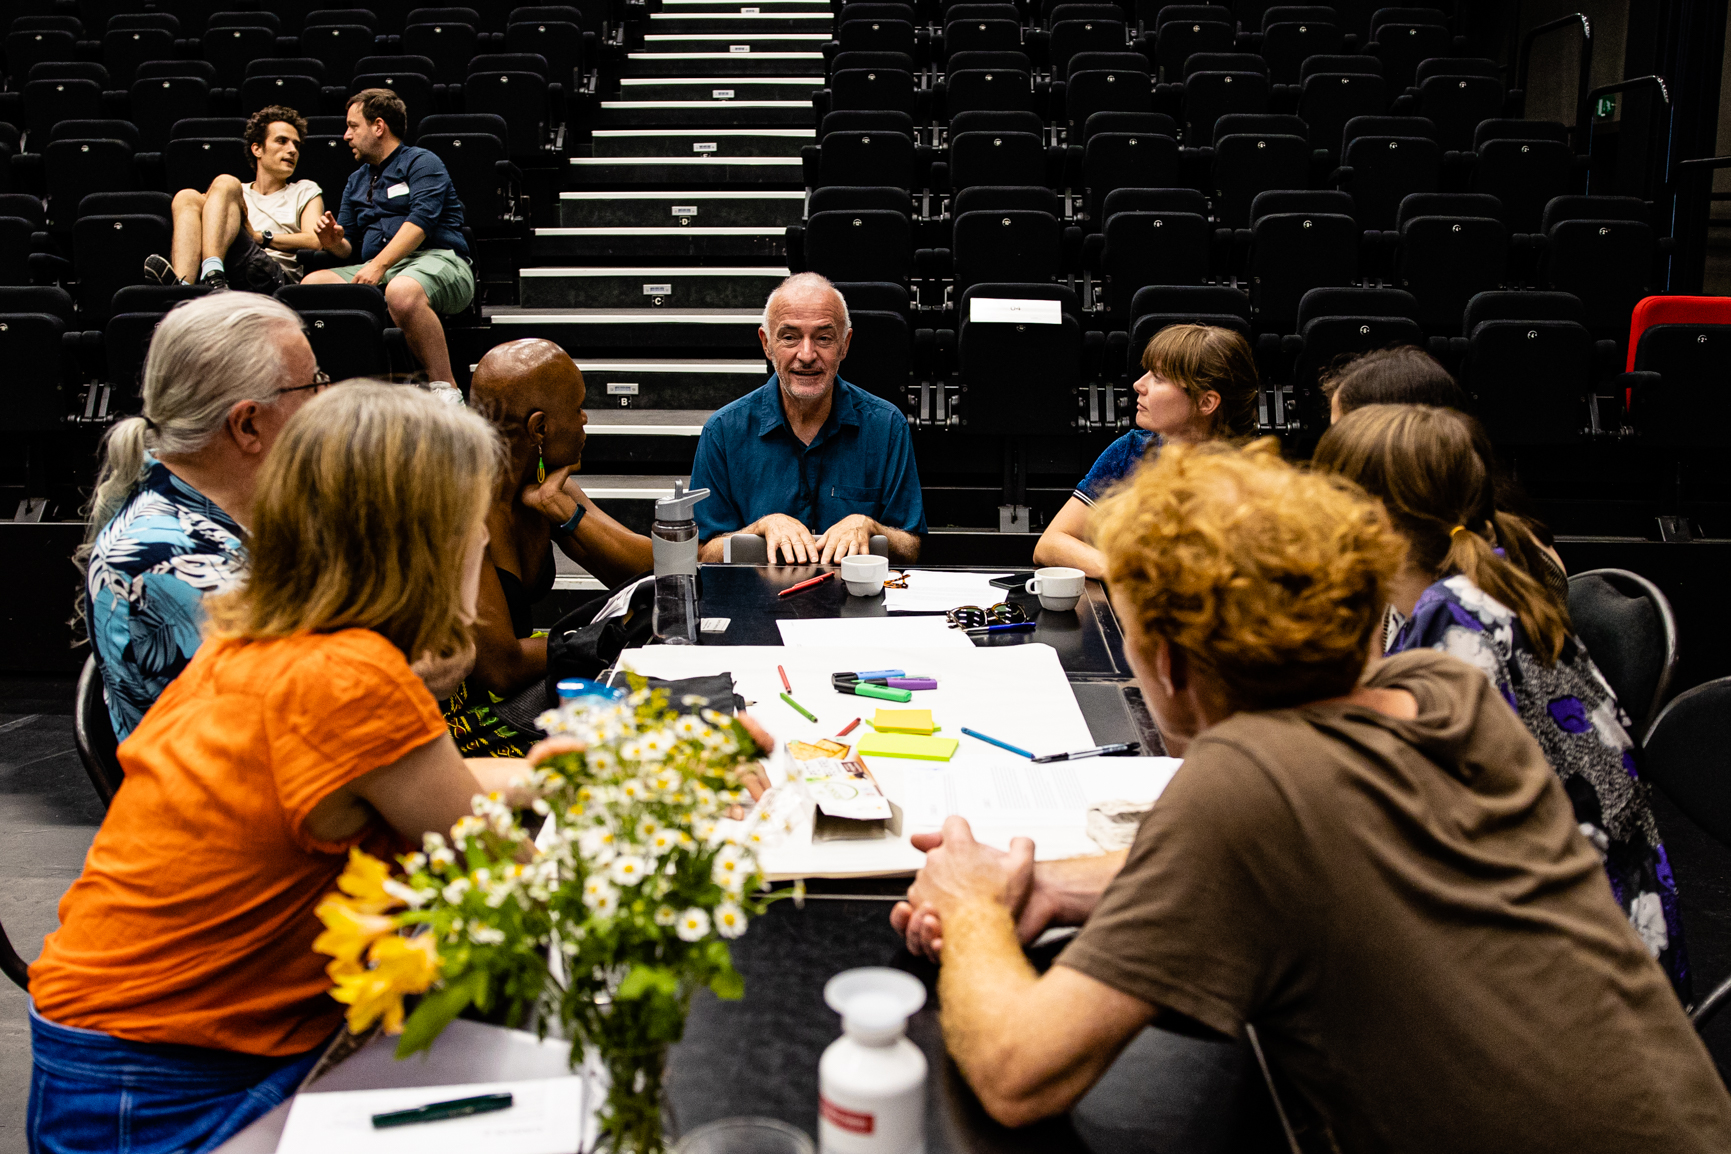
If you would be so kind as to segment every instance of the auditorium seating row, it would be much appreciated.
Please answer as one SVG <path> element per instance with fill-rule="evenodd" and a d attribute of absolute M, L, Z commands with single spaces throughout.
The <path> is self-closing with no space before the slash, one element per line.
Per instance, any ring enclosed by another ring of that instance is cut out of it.
<path fill-rule="evenodd" d="M 118 120 L 67 120 L 55 125 L 41 151 L 13 159 L 11 213 L 31 219 L 36 226 L 62 235 L 72 230 L 87 196 L 108 192 L 152 191 L 170 193 L 186 188 L 203 191 L 222 173 L 252 180 L 253 159 L 241 137 L 245 118 L 189 118 L 175 122 L 161 151 L 145 150 L 136 125 Z M 498 114 L 438 114 L 424 118 L 412 142 L 437 154 L 449 169 L 472 228 L 514 228 L 521 220 L 522 173 L 509 155 L 507 124 Z M 357 162 L 343 137 L 341 117 L 308 118 L 311 131 L 302 146 L 295 177 L 317 181 L 333 211 Z M 38 202 L 34 213 L 20 209 L 27 199 Z M 11 283 L 5 273 L 0 273 L 0 283 Z"/>
<path fill-rule="evenodd" d="M 1620 197 L 1557 196 L 1545 208 L 1538 231 L 1511 235 L 1496 199 L 1480 194 L 1413 194 L 1402 199 L 1393 230 L 1365 230 L 1355 218 L 1353 198 L 1339 191 L 1265 191 L 1255 195 L 1245 229 L 1214 228 L 1207 220 L 1202 195 L 1190 189 L 1120 188 L 1103 199 L 1101 232 L 1088 235 L 1067 220 L 1059 195 L 1039 186 L 979 185 L 957 194 L 946 219 L 915 221 L 907 192 L 891 187 L 825 187 L 811 194 L 809 219 L 788 229 L 789 268 L 818 271 L 834 280 L 891 282 L 911 288 L 913 301 L 931 310 L 956 302 L 973 284 L 1014 278 L 1059 283 L 1077 293 L 1085 327 L 1107 328 L 1124 322 L 1137 291 L 1151 285 L 1192 286 L 1223 284 L 1249 290 L 1251 331 L 1275 336 L 1297 332 L 1299 299 L 1311 288 L 1360 285 L 1396 287 L 1413 294 L 1421 327 L 1433 335 L 1455 330 L 1467 300 L 1489 289 L 1542 288 L 1574 293 L 1596 338 L 1618 340 L 1626 333 L 1633 304 L 1659 282 L 1659 263 L 1667 246 L 1654 236 L 1644 201 Z"/>
<path fill-rule="evenodd" d="M 0 353 L 9 367 L 8 404 L 0 415 L 0 431 L 44 432 L 78 421 L 103 423 L 114 415 L 139 411 L 139 379 L 149 339 L 161 317 L 174 305 L 210 291 L 204 286 L 133 285 L 118 289 L 99 327 L 93 327 L 89 313 L 75 308 L 72 296 L 57 286 L 0 287 Z M 413 363 L 399 329 L 394 328 L 382 294 L 376 287 L 355 285 L 297 285 L 280 288 L 276 295 L 302 315 L 318 364 L 336 380 L 409 371 Z"/>
<path fill-rule="evenodd" d="M 539 54 L 552 65 L 551 80 L 578 89 L 593 72 L 598 53 L 599 24 L 587 24 L 579 7 L 560 5 L 509 8 L 503 31 L 485 31 L 479 10 L 463 7 L 419 8 L 409 13 L 400 34 L 381 34 L 379 18 L 371 8 L 327 9 L 311 13 L 313 20 L 287 36 L 279 13 L 273 9 L 213 13 L 199 36 L 185 36 L 178 16 L 164 11 L 113 15 L 99 39 L 85 39 L 81 20 L 71 14 L 15 17 L 5 39 L 4 72 L 13 91 L 34 79 L 33 70 L 43 63 L 80 62 L 100 66 L 103 85 L 126 90 L 165 61 L 208 63 L 211 84 L 226 89 L 241 88 L 255 60 L 297 59 L 321 66 L 320 71 L 303 74 L 338 82 L 378 69 L 359 67 L 362 59 L 407 56 L 430 59 L 429 77 L 461 76 L 469 72 L 471 58 L 490 53 Z"/>

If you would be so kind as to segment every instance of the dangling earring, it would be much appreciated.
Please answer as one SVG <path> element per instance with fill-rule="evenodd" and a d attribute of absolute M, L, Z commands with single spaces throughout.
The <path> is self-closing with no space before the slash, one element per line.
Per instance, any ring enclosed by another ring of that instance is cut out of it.
<path fill-rule="evenodd" d="M 546 473 L 543 448 L 539 444 L 537 447 L 538 454 L 537 479 L 538 484 L 543 484 L 546 479 Z"/>

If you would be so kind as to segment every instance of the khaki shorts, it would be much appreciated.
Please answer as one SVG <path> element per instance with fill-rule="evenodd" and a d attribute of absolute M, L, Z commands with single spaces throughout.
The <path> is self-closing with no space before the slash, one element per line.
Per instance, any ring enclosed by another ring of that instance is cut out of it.
<path fill-rule="evenodd" d="M 475 279 L 469 263 L 450 249 L 422 249 L 414 251 L 391 266 L 382 277 L 379 286 L 381 290 L 396 276 L 407 276 L 421 285 L 434 311 L 446 315 L 455 314 L 467 307 L 474 295 Z M 346 282 L 351 282 L 364 265 L 354 264 L 329 270 Z"/>

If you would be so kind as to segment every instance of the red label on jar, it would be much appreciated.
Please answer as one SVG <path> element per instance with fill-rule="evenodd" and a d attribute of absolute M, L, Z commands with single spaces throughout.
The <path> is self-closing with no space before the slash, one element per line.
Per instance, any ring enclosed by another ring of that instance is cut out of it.
<path fill-rule="evenodd" d="M 863 1134 L 873 1134 L 875 1120 L 874 1115 L 851 1110 L 838 1106 L 827 1099 L 820 1096 L 820 1112 L 823 1118 L 839 1128 L 852 1133 Z"/>

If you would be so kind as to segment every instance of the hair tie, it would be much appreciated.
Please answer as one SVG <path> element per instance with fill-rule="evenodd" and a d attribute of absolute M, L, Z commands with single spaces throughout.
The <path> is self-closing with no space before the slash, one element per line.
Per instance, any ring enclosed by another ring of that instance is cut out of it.
<path fill-rule="evenodd" d="M 1465 525 L 1457 525 L 1450 530 L 1450 536 L 1451 540 L 1458 534 L 1469 531 Z"/>
<path fill-rule="evenodd" d="M 157 431 L 159 427 L 153 419 L 146 415 L 141 415 L 143 420 L 148 431 Z"/>

